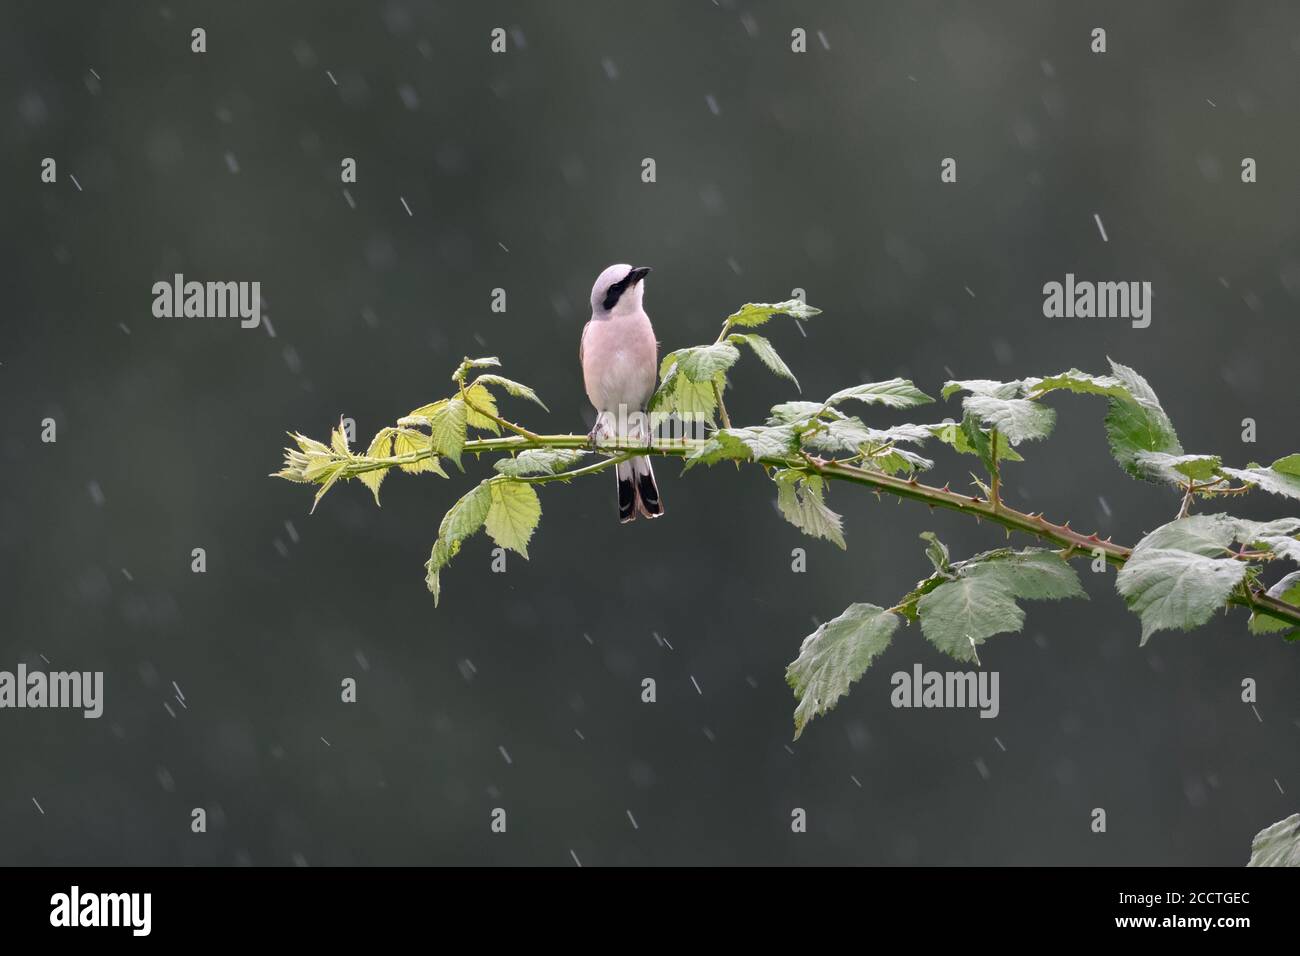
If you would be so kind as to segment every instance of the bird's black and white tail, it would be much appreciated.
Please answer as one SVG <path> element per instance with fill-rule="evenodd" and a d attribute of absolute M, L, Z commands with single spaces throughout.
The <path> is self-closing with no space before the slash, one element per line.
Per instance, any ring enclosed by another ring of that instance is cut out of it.
<path fill-rule="evenodd" d="M 647 518 L 654 518 L 663 514 L 664 510 L 661 502 L 650 459 L 646 457 L 639 457 L 617 464 L 616 469 L 620 521 L 624 523 L 634 520 L 638 513 Z"/>

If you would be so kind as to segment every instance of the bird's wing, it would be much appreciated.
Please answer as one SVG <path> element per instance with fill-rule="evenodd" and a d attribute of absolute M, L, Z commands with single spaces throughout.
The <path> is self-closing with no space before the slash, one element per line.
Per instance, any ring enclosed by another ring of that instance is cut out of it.
<path fill-rule="evenodd" d="M 586 335 L 591 327 L 591 321 L 589 321 L 584 327 L 580 341 L 578 353 L 579 363 L 582 363 L 583 359 Z"/>

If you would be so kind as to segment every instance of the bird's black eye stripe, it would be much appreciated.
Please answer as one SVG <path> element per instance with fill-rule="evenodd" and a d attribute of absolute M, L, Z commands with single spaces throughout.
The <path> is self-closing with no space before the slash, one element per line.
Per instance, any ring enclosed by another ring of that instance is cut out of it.
<path fill-rule="evenodd" d="M 611 285 L 607 291 L 606 295 L 603 302 L 603 308 L 607 311 L 612 310 L 619 300 L 622 294 L 626 289 L 631 278 L 631 272 L 627 277 Z"/>

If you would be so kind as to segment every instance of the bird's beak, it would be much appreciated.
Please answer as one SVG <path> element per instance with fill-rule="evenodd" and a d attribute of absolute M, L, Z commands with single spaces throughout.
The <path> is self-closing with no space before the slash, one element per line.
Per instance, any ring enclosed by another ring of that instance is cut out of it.
<path fill-rule="evenodd" d="M 630 285 L 634 285 L 643 280 L 652 271 L 652 267 L 638 267 L 632 269 L 629 275 Z"/>

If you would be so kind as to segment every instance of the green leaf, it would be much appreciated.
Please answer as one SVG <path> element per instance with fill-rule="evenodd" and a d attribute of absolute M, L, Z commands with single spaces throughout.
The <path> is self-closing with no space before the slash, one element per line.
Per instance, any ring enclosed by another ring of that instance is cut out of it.
<path fill-rule="evenodd" d="M 932 398 L 919 390 L 910 381 L 900 378 L 895 378 L 887 381 L 863 384 L 846 388 L 835 393 L 827 399 L 825 404 L 832 407 L 848 400 L 855 400 L 870 404 L 877 404 L 893 408 L 904 408 L 932 402 Z"/>
<path fill-rule="evenodd" d="M 826 506 L 823 499 L 823 480 L 817 475 L 805 475 L 795 470 L 788 469 L 777 472 L 773 477 L 778 489 L 778 508 L 787 520 L 808 535 L 826 539 L 846 550 L 841 517 Z"/>
<path fill-rule="evenodd" d="M 458 382 L 463 382 L 468 371 L 475 368 L 500 367 L 501 363 L 498 357 L 487 357 L 472 359 L 467 357 L 452 375 L 452 380 Z"/>
<path fill-rule="evenodd" d="M 331 450 L 338 455 L 346 456 L 350 454 L 349 446 L 346 434 L 341 425 L 333 429 L 331 435 Z"/>
<path fill-rule="evenodd" d="M 727 341 L 736 344 L 744 343 L 748 345 L 767 368 L 777 375 L 788 379 L 793 382 L 801 392 L 797 379 L 767 339 L 757 334 L 752 333 L 748 334 L 736 333 L 729 336 Z"/>
<path fill-rule="evenodd" d="M 459 398 L 454 398 L 439 404 L 428 418 L 433 449 L 439 454 L 450 459 L 461 469 L 461 458 L 466 438 L 469 411 L 464 401 Z"/>
<path fill-rule="evenodd" d="M 1269 596 L 1293 605 L 1300 605 L 1300 571 L 1289 573 L 1265 592 Z M 1250 632 L 1257 634 L 1291 630 L 1287 636 L 1290 640 L 1300 634 L 1300 628 L 1296 628 L 1293 624 L 1263 614 L 1253 613 L 1248 625 Z"/>
<path fill-rule="evenodd" d="M 939 649 L 959 660 L 978 662 L 977 646 L 997 633 L 1018 632 L 1023 625 L 1024 613 L 1015 601 L 1019 599 L 1055 599 L 1086 596 L 1074 571 L 1057 552 L 1040 549 L 1013 550 L 1001 549 L 980 554 L 950 567 L 957 579 L 940 584 L 921 596 L 916 605 L 924 635 Z"/>
<path fill-rule="evenodd" d="M 781 458 L 794 454 L 798 448 L 796 432 L 793 425 L 757 426 L 719 430 L 685 461 L 687 470 L 697 464 L 711 465 L 722 460 L 756 460 L 764 458 Z"/>
<path fill-rule="evenodd" d="M 1221 457 L 1213 455 L 1172 455 L 1162 452 L 1138 452 L 1133 459 L 1133 466 L 1145 479 L 1153 481 L 1163 481 L 1177 485 L 1185 485 L 1189 479 L 1199 482 L 1207 481 L 1219 473 L 1222 464 Z"/>
<path fill-rule="evenodd" d="M 793 401 L 773 406 L 767 424 L 771 425 L 807 422 L 819 413 L 824 407 L 822 403 L 806 401 Z"/>
<path fill-rule="evenodd" d="M 500 434 L 500 426 L 488 415 L 498 415 L 498 410 L 494 398 L 485 385 L 477 381 L 466 388 L 465 392 L 466 416 L 468 425 L 477 429 L 489 431 L 495 434 Z"/>
<path fill-rule="evenodd" d="M 515 457 L 498 460 L 494 464 L 495 470 L 509 477 L 519 477 L 536 474 L 556 474 L 567 469 L 576 463 L 588 453 L 581 449 L 535 448 L 522 451 Z"/>
<path fill-rule="evenodd" d="M 1026 399 L 1014 398 L 1001 398 L 990 395 L 977 394 L 966 397 L 963 402 L 963 409 L 990 429 L 996 428 L 1002 438 L 1014 446 L 1023 441 L 1045 438 L 1051 432 L 1055 422 L 1055 410 Z"/>
<path fill-rule="evenodd" d="M 1131 476 L 1146 480 L 1167 480 L 1158 469 L 1153 471 L 1138 462 L 1140 454 L 1154 452 L 1176 457 L 1184 454 L 1173 426 L 1153 390 L 1143 377 L 1127 366 L 1109 360 L 1112 372 L 1111 376 L 1095 376 L 1075 369 L 1047 378 L 1027 379 L 1022 383 L 1027 396 L 1035 399 L 1052 391 L 1062 389 L 1084 394 L 1107 396 L 1109 406 L 1105 425 L 1112 456 Z"/>
<path fill-rule="evenodd" d="M 491 479 L 481 482 L 459 499 L 445 515 L 440 525 L 439 532 L 426 566 L 426 585 L 434 597 L 436 607 L 440 597 L 440 572 L 458 553 L 464 540 L 479 530 L 483 525 L 492 503 Z"/>
<path fill-rule="evenodd" d="M 1277 460 L 1267 468 L 1252 463 L 1247 469 L 1223 468 L 1223 473 L 1267 492 L 1300 501 L 1300 454 L 1293 454 Z"/>
<path fill-rule="evenodd" d="M 662 381 L 648 404 L 648 411 L 666 414 L 677 413 L 686 419 L 697 418 L 712 422 L 716 406 L 715 386 L 719 395 L 725 388 L 725 373 L 720 373 L 711 381 L 697 383 L 691 381 L 682 373 L 673 353 L 665 357 L 664 364 L 661 368 Z"/>
<path fill-rule="evenodd" d="M 1116 587 L 1130 608 L 1141 616 L 1143 645 L 1155 631 L 1165 629 L 1190 629 L 1205 623 L 1227 600 L 1246 575 L 1247 563 L 1221 556 L 1241 529 L 1241 522 L 1225 514 L 1180 519 L 1158 528 L 1135 546 L 1131 556 L 1116 576 Z"/>
<path fill-rule="evenodd" d="M 764 324 L 777 314 L 785 314 L 797 319 L 806 319 L 821 313 L 821 310 L 815 308 L 798 299 L 793 299 L 778 303 L 747 303 L 739 310 L 728 317 L 727 322 L 730 326 L 755 327 Z"/>
<path fill-rule="evenodd" d="M 391 456 L 392 439 L 396 430 L 390 427 L 385 427 L 380 430 L 372 440 L 365 456 L 369 458 L 385 458 Z M 358 479 L 371 490 L 377 506 L 380 505 L 380 487 L 389 470 L 385 468 L 359 474 Z"/>
<path fill-rule="evenodd" d="M 795 739 L 799 738 L 806 724 L 817 715 L 828 712 L 889 644 L 901 620 L 896 614 L 872 604 L 854 603 L 835 619 L 821 625 L 803 641 L 797 658 L 787 667 L 786 678 L 799 702 L 794 714 Z"/>
<path fill-rule="evenodd" d="M 510 395 L 523 398 L 533 402 L 549 412 L 549 410 L 532 388 L 504 377 L 493 374 L 481 374 L 475 378 L 475 384 L 496 385 L 502 388 Z"/>
<path fill-rule="evenodd" d="M 974 395 L 1003 399 L 1013 398 L 1019 394 L 1023 385 L 1021 381 L 1004 382 L 982 379 L 974 380 L 951 380 L 946 382 L 941 392 L 942 398 L 946 400 L 959 391 L 966 391 Z"/>
<path fill-rule="evenodd" d="M 739 358 L 739 351 L 727 341 L 711 345 L 688 348 L 676 351 L 676 363 L 681 373 L 690 381 L 696 383 L 705 383 L 713 381 L 719 373 L 725 373 Z"/>
<path fill-rule="evenodd" d="M 966 415 L 961 423 L 946 422 L 924 427 L 934 436 L 960 453 L 975 455 L 985 462 L 986 466 L 991 448 L 987 433 L 980 429 L 977 421 L 972 416 Z M 997 457 L 999 461 L 1019 462 L 1025 460 L 1008 442 L 998 441 Z"/>
<path fill-rule="evenodd" d="M 398 427 L 393 434 L 393 456 L 402 456 L 419 453 L 431 450 L 430 437 L 415 429 Z M 448 477 L 437 461 L 436 454 L 432 452 L 428 457 L 411 462 L 404 463 L 399 466 L 402 471 L 412 474 L 430 472 L 443 477 Z"/>
<path fill-rule="evenodd" d="M 927 531 L 921 534 L 920 539 L 927 541 L 926 554 L 937 572 L 946 575 L 950 573 L 951 566 L 949 549 L 938 537 L 934 532 Z"/>
<path fill-rule="evenodd" d="M 994 579 L 960 578 L 942 584 L 919 599 L 917 606 L 924 636 L 938 649 L 961 661 L 978 661 L 976 647 L 990 636 L 1005 632 L 1018 632 L 1023 626 L 1024 613 L 1015 602 L 1013 593 Z"/>
<path fill-rule="evenodd" d="M 485 520 L 486 531 L 499 546 L 513 550 L 527 558 L 527 545 L 540 519 L 541 511 L 540 501 L 532 484 L 504 479 L 494 479 L 489 481 L 491 492 L 490 507 Z"/>
<path fill-rule="evenodd" d="M 1251 856 L 1247 867 L 1300 867 L 1300 813 L 1296 813 L 1260 831 L 1252 840 Z"/>
<path fill-rule="evenodd" d="M 1116 460 L 1134 477 L 1147 478 L 1136 460 L 1140 452 L 1161 452 L 1176 456 L 1183 455 L 1183 449 L 1172 424 L 1146 380 L 1130 368 L 1111 361 L 1112 373 L 1128 391 L 1128 397 L 1114 397 L 1110 399 L 1105 425 L 1112 453 Z"/>

